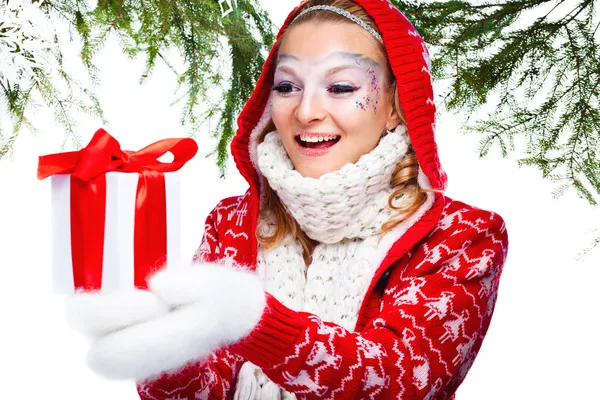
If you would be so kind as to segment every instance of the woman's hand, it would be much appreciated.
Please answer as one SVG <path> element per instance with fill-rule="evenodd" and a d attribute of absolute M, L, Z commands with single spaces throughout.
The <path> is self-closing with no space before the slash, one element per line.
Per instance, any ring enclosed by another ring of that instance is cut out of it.
<path fill-rule="evenodd" d="M 160 270 L 148 280 L 149 291 L 134 289 L 129 291 L 105 294 L 95 293 L 78 293 L 67 300 L 67 320 L 72 327 L 93 340 L 86 359 L 91 369 L 107 378 L 139 380 L 154 377 L 166 371 L 176 370 L 190 362 L 204 358 L 220 347 L 235 343 L 249 334 L 259 321 L 265 308 L 265 294 L 261 280 L 257 275 L 244 269 L 205 263 Z"/>

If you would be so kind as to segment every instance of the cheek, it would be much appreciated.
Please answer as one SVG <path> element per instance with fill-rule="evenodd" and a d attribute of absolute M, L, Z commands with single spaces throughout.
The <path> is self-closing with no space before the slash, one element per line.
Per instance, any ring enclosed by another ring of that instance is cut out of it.
<path fill-rule="evenodd" d="M 372 67 L 363 65 L 357 59 L 356 63 L 365 73 L 365 91 L 355 100 L 355 104 L 356 109 L 375 115 L 379 106 L 380 106 L 382 94 L 381 83 L 382 78 L 378 72 L 374 69 Z"/>
<path fill-rule="evenodd" d="M 295 140 L 290 132 L 294 130 L 293 122 L 294 104 L 293 100 L 289 99 L 273 98 L 271 105 L 271 118 L 275 126 L 275 128 L 280 134 L 282 138 L 283 144 L 289 155 L 295 146 Z"/>
<path fill-rule="evenodd" d="M 377 113 L 377 110 L 380 105 L 382 92 L 381 87 L 376 74 L 374 70 L 368 67 L 367 72 L 369 77 L 368 81 L 366 85 L 366 90 L 355 102 L 356 108 L 364 112 L 367 112 L 373 115 Z"/>
<path fill-rule="evenodd" d="M 375 114 L 369 100 L 364 99 L 374 99 L 369 88 L 357 91 L 353 96 L 346 99 L 338 99 L 331 103 L 331 113 L 335 120 L 346 132 L 351 132 L 357 130 L 363 130 L 372 125 L 376 121 Z"/>
<path fill-rule="evenodd" d="M 271 116 L 274 123 L 279 126 L 279 125 L 283 126 L 284 125 L 289 124 L 290 119 L 293 115 L 294 102 L 289 99 L 273 98 L 271 105 Z"/>

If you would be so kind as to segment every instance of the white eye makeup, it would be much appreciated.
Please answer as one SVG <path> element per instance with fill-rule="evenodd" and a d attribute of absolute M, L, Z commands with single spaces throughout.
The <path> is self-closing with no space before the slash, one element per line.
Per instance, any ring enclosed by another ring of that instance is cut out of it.
<path fill-rule="evenodd" d="M 275 99 L 293 98 L 297 99 L 305 93 L 309 94 L 316 93 L 334 99 L 350 99 L 356 108 L 366 111 L 372 109 L 376 112 L 381 92 L 380 84 L 382 73 L 382 66 L 374 60 L 359 54 L 338 51 L 330 54 L 318 60 L 303 58 L 288 54 L 282 54 L 278 57 L 272 90 L 276 92 Z"/>

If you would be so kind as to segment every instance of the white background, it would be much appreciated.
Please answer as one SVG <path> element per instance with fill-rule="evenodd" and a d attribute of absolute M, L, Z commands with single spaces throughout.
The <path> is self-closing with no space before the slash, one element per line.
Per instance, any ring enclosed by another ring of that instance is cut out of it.
<path fill-rule="evenodd" d="M 599 314 L 600 248 L 580 263 L 574 259 L 600 232 L 592 233 L 590 229 L 600 227 L 600 213 L 571 192 L 559 199 L 552 199 L 553 183 L 543 180 L 539 172 L 531 168 L 517 168 L 515 158 L 502 160 L 496 148 L 485 160 L 477 157 L 478 137 L 458 134 L 463 117 L 441 114 L 436 128 L 442 163 L 449 176 L 448 196 L 499 213 L 506 221 L 510 242 L 508 258 L 503 272 L 495 314 L 479 355 L 458 393 L 459 400 L 526 399 L 600 399 L 596 382 L 600 371 Z M 49 110 L 41 110 L 32 120 L 43 132 L 38 138 L 25 131 L 18 140 L 13 160 L 3 159 L 0 164 L 0 308 L 2 322 L 0 346 L 1 399 L 137 399 L 134 383 L 106 381 L 88 371 L 83 361 L 87 345 L 84 339 L 66 327 L 63 311 L 63 297 L 51 294 L 50 257 L 50 181 L 36 181 L 37 156 L 57 152 L 64 134 Z M 110 123 L 103 127 L 119 140 L 124 149 L 136 150 L 156 140 L 168 137 L 184 137 L 188 133 L 179 124 L 180 106 L 170 107 L 176 87 L 173 74 L 161 63 L 145 85 L 137 83 L 144 66 L 143 58 L 127 60 L 113 37 L 95 59 L 102 83 L 96 91 Z M 190 257 L 201 240 L 205 216 L 221 198 L 244 193 L 247 185 L 231 161 L 227 180 L 219 180 L 214 160 L 202 157 L 216 145 L 206 131 L 196 133 L 201 152 L 182 169 L 182 249 L 184 257 Z M 270 0 L 262 2 L 279 28 L 295 2 L 285 3 Z M 78 117 L 80 134 L 86 144 L 101 123 L 83 114 Z M 77 67 L 78 42 L 63 44 L 72 66 Z M 1 115 L 4 129 L 10 128 L 6 115 Z"/>

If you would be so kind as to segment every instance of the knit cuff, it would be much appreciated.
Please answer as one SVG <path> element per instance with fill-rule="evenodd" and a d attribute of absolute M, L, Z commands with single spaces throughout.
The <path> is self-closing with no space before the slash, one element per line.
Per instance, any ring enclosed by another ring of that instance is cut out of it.
<path fill-rule="evenodd" d="M 251 333 L 239 342 L 229 346 L 229 350 L 237 354 L 261 368 L 270 368 L 283 362 L 284 358 L 289 354 L 289 349 L 295 344 L 297 339 L 305 329 L 306 323 L 299 313 L 288 308 L 270 294 L 266 292 L 266 299 L 267 303 L 263 314 L 260 321 Z"/>

